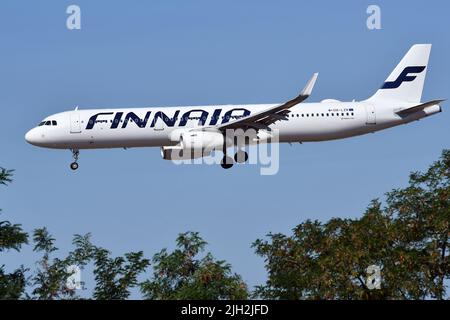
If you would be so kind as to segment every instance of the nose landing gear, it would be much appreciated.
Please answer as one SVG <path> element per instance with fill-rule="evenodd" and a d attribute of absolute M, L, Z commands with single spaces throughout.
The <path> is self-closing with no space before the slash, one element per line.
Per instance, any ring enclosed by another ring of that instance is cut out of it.
<path fill-rule="evenodd" d="M 77 162 L 78 161 L 79 151 L 79 150 L 74 149 L 70 151 L 72 151 L 72 152 L 74 163 L 73 161 L 70 165 L 70 168 L 73 170 L 77 170 L 79 166 Z"/>

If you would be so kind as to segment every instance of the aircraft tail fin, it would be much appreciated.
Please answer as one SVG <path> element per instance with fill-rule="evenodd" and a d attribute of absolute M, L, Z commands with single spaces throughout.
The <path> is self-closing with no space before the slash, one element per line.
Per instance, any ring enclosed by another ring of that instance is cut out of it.
<path fill-rule="evenodd" d="M 408 102 L 415 103 L 419 103 L 421 99 L 431 48 L 431 44 L 414 44 L 409 50 L 400 62 L 392 72 L 381 87 L 373 96 L 368 99 L 370 101 L 376 100 L 377 101 L 382 100 Z"/>

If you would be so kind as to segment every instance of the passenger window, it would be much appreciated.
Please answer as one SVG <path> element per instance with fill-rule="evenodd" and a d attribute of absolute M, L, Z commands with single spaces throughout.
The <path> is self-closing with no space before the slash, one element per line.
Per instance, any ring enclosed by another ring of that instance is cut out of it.
<path fill-rule="evenodd" d="M 57 126 L 57 121 L 53 120 L 52 123 L 53 126 Z"/>

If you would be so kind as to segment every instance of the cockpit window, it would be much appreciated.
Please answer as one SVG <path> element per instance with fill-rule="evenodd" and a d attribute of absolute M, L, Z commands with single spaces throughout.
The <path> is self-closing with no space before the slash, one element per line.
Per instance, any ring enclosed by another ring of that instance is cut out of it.
<path fill-rule="evenodd" d="M 40 126 L 57 126 L 57 121 L 55 120 L 46 120 L 41 122 L 37 125 Z"/>

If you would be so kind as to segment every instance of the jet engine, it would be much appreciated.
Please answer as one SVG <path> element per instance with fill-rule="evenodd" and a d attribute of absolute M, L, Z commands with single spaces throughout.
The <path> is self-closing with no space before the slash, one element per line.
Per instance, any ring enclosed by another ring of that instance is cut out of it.
<path fill-rule="evenodd" d="M 222 149 L 224 144 L 224 137 L 221 132 L 199 131 L 183 132 L 179 138 L 179 143 L 175 146 L 167 146 L 161 147 L 161 154 L 163 159 L 168 160 L 175 160 L 192 159 L 204 157 L 210 155 L 211 152 L 216 149 Z"/>

